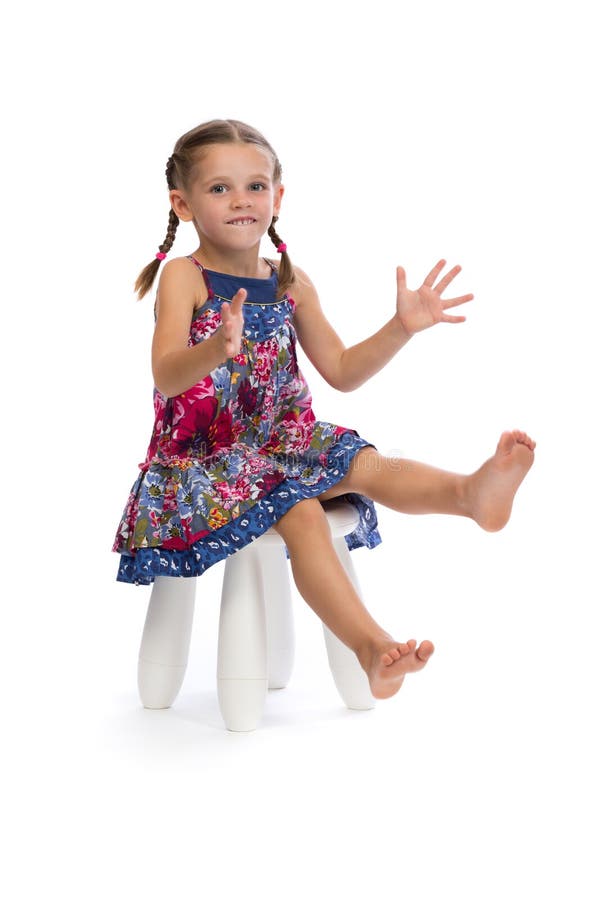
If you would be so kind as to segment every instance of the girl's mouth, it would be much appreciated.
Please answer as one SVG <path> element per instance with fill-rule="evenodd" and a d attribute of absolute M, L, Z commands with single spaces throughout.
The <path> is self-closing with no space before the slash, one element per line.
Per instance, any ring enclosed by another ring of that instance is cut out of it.
<path fill-rule="evenodd" d="M 246 225 L 253 224 L 257 221 L 253 218 L 240 218 L 228 221 L 227 224 L 234 225 Z"/>

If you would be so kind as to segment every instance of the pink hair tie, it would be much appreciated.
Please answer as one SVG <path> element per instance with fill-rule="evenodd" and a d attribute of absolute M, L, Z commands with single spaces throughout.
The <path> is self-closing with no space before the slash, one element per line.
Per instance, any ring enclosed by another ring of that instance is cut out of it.
<path fill-rule="evenodd" d="M 276 248 L 278 253 L 282 253 L 286 251 L 287 250 L 287 246 L 286 244 L 282 242 Z"/>
<path fill-rule="evenodd" d="M 162 252 L 157 252 L 156 254 L 156 258 L 160 260 L 164 260 L 166 258 L 167 254 Z"/>

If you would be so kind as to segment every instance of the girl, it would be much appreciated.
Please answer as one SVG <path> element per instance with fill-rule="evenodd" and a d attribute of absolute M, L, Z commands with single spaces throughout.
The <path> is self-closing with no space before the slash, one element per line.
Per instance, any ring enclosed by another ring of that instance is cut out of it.
<path fill-rule="evenodd" d="M 193 221 L 200 243 L 192 254 L 166 263 L 159 282 L 152 353 L 155 422 L 146 458 L 128 499 L 112 549 L 121 554 L 117 580 L 138 584 L 151 584 L 157 576 L 195 577 L 272 526 L 284 537 L 298 590 L 333 633 L 356 653 L 376 699 L 396 694 L 406 674 L 423 668 L 433 651 L 432 642 L 396 641 L 369 615 L 335 554 L 322 502 L 343 495 L 359 510 L 360 524 L 346 539 L 350 549 L 380 543 L 373 500 L 406 513 L 444 513 L 469 517 L 487 531 L 499 530 L 508 521 L 515 492 L 533 461 L 534 442 L 522 431 L 503 432 L 494 455 L 470 476 L 452 474 L 416 462 L 385 458 L 354 430 L 317 420 L 311 408 L 311 394 L 296 361 L 296 336 L 311 362 L 330 385 L 342 391 L 354 390 L 381 369 L 414 334 L 439 322 L 462 323 L 466 318 L 445 312 L 474 298 L 471 293 L 443 301 L 440 297 L 461 269 L 457 265 L 441 277 L 446 263 L 440 259 L 417 290 L 408 290 L 404 269 L 398 267 L 396 313 L 376 334 L 346 349 L 322 311 L 315 288 L 302 270 L 292 264 L 285 244 L 275 230 L 284 192 L 281 166 L 272 147 L 258 131 L 236 120 L 215 120 L 199 126 L 179 138 L 165 168 L 171 206 L 166 238 L 135 284 L 141 298 L 147 293 L 174 239 L 179 221 Z M 259 256 L 260 240 L 267 232 L 281 258 L 276 262 Z"/>

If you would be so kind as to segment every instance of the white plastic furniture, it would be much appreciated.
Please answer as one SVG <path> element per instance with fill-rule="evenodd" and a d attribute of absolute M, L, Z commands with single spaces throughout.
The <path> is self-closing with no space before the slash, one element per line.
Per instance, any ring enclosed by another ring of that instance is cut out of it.
<path fill-rule="evenodd" d="M 269 529 L 261 537 L 227 558 L 222 588 L 217 663 L 218 700 L 226 728 L 232 731 L 250 731 L 256 728 L 261 718 L 268 689 L 279 689 L 287 685 L 292 671 L 295 641 L 289 577 L 284 541 L 276 531 Z M 138 661 L 138 687 L 143 706 L 150 709 L 168 708 L 179 694 L 187 666 L 194 610 L 195 578 L 162 576 L 155 579 L 145 622 Z M 338 692 L 348 708 L 365 710 L 375 707 L 367 677 L 354 654 L 323 624 L 329 663 Z M 335 548 L 341 562 L 359 594 L 360 589 L 344 536 L 355 529 L 359 514 L 349 502 L 336 500 L 324 505 Z"/>

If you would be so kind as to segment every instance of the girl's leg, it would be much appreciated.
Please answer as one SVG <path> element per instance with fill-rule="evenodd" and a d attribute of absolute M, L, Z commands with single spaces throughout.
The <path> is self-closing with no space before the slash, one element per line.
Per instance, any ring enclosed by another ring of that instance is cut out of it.
<path fill-rule="evenodd" d="M 440 513 L 470 517 L 486 530 L 496 531 L 504 527 L 509 518 L 515 493 L 533 462 L 535 443 L 522 431 L 503 432 L 493 456 L 471 475 L 460 475 L 435 468 L 415 461 L 384 457 L 373 448 L 365 448 L 357 453 L 346 476 L 335 486 L 319 496 L 319 500 L 326 500 L 350 491 L 357 492 L 398 511 L 415 514 Z"/>
<path fill-rule="evenodd" d="M 372 695 L 381 699 L 392 695 L 399 689 L 406 673 L 422 668 L 433 651 L 433 645 L 427 640 L 418 647 L 414 639 L 404 643 L 395 641 L 371 616 L 358 595 L 336 554 L 324 510 L 317 499 L 300 501 L 273 526 L 282 536 L 287 546 L 295 582 L 302 596 L 320 618 L 340 640 L 354 651 L 368 676 Z"/>

